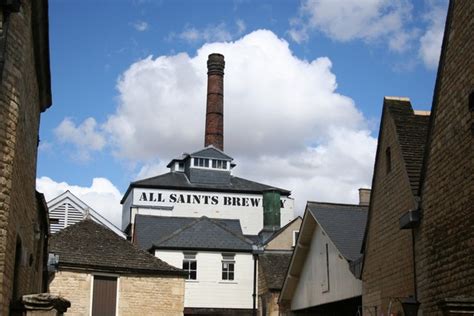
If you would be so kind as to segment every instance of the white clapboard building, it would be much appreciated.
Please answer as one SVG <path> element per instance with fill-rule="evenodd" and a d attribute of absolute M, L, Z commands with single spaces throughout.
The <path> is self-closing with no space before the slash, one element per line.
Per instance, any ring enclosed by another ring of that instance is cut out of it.
<path fill-rule="evenodd" d="M 218 149 L 211 145 L 201 150 L 190 154 L 184 154 L 181 158 L 172 160 L 168 165 L 170 172 L 150 178 L 131 183 L 122 200 L 123 206 L 122 228 L 132 233 L 136 214 L 163 216 L 196 217 L 206 216 L 211 218 L 232 219 L 239 219 L 244 235 L 256 235 L 264 228 L 263 207 L 263 192 L 276 189 L 281 195 L 280 223 L 283 227 L 294 218 L 293 201 L 288 190 L 276 188 L 232 175 L 233 159 Z M 217 164 L 225 167 L 216 168 Z"/>
<path fill-rule="evenodd" d="M 232 175 L 232 170 L 235 166 L 233 159 L 223 151 L 223 80 L 224 58 L 218 54 L 210 54 L 208 62 L 208 88 L 205 145 L 202 150 L 184 154 L 180 157 L 172 160 L 168 163 L 169 172 L 131 183 L 122 200 L 123 207 L 122 228 L 129 236 L 133 243 L 151 252 L 164 261 L 187 271 L 188 276 L 185 288 L 185 307 L 184 314 L 211 314 L 240 315 L 251 314 L 255 303 L 255 265 L 253 253 L 259 240 L 267 237 L 280 227 L 292 221 L 294 217 L 294 202 L 290 195 L 290 191 Z"/>
<path fill-rule="evenodd" d="M 50 229 L 50 233 L 55 233 L 67 227 L 77 223 L 87 218 L 91 219 L 96 222 L 108 228 L 121 237 L 125 239 L 126 235 L 121 230 L 100 214 L 68 190 L 58 196 L 47 202 L 49 211 Z"/>

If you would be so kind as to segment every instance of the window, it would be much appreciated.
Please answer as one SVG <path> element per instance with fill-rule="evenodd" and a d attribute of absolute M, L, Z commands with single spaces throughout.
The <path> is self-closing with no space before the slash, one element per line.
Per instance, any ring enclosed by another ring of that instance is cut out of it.
<path fill-rule="evenodd" d="M 194 253 L 185 253 L 184 255 L 183 266 L 183 270 L 187 272 L 188 273 L 187 280 L 197 280 L 197 267 L 196 254 Z"/>
<path fill-rule="evenodd" d="M 227 169 L 227 161 L 221 160 L 214 160 L 216 159 L 212 160 L 212 168 L 217 169 Z"/>
<path fill-rule="evenodd" d="M 184 166 L 185 168 L 184 162 L 179 162 L 178 165 L 178 171 L 184 171 Z"/>
<path fill-rule="evenodd" d="M 230 281 L 234 280 L 235 259 L 235 255 L 233 254 L 223 254 L 222 265 L 222 280 Z"/>
<path fill-rule="evenodd" d="M 209 159 L 201 158 L 194 158 L 194 166 L 199 167 L 204 167 L 208 168 L 209 166 Z"/>
<path fill-rule="evenodd" d="M 293 242 L 292 246 L 295 247 L 298 239 L 299 233 L 299 231 L 293 231 Z"/>

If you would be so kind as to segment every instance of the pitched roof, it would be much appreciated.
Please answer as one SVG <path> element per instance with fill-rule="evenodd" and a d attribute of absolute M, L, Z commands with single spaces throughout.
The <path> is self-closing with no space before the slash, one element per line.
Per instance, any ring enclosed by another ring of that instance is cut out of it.
<path fill-rule="evenodd" d="M 429 122 L 430 115 L 417 115 L 413 110 L 409 99 L 395 98 L 385 97 L 384 104 L 388 109 L 394 121 L 398 140 L 411 186 L 412 192 L 417 195 L 420 184 L 420 180 L 426 143 L 428 134 Z"/>
<path fill-rule="evenodd" d="M 53 235 L 49 241 L 50 252 L 59 255 L 59 267 L 65 267 L 80 268 L 98 271 L 111 271 L 117 273 L 169 274 L 176 275 L 183 275 L 183 271 L 170 265 L 147 252 L 141 250 L 133 245 L 128 241 L 118 236 L 109 229 L 89 219 L 86 219 L 78 223 L 70 226 Z"/>
<path fill-rule="evenodd" d="M 368 207 L 364 206 L 348 204 L 342 204 L 315 202 L 308 202 L 307 207 L 309 211 L 329 237 L 341 254 L 348 260 L 352 261 L 358 259 L 361 255 L 360 251 L 364 235 L 367 218 Z"/>
<path fill-rule="evenodd" d="M 74 212 L 79 212 L 78 214 L 82 213 L 82 215 L 73 219 L 72 216 L 68 218 L 68 223 L 73 223 L 78 222 L 87 216 L 96 222 L 107 227 L 123 238 L 127 237 L 121 230 L 108 220 L 68 190 L 65 191 L 65 192 L 47 202 L 50 218 L 54 218 L 59 220 L 59 224 L 51 224 L 50 228 L 52 233 L 55 233 L 64 228 L 64 218 L 66 210 L 65 211 L 64 206 L 67 202 Z"/>
<path fill-rule="evenodd" d="M 244 237 L 241 233 L 236 233 L 230 229 L 219 220 L 209 218 L 204 216 L 197 218 L 192 222 L 160 240 L 153 242 L 153 248 L 158 249 L 209 250 L 243 251 L 244 252 L 252 251 L 252 242 Z"/>
<path fill-rule="evenodd" d="M 122 204 L 127 195 L 128 195 L 132 187 L 151 188 L 174 189 L 185 189 L 202 191 L 223 192 L 248 193 L 262 193 L 267 190 L 274 189 L 278 190 L 282 195 L 286 196 L 290 195 L 290 191 L 283 189 L 274 187 L 234 176 L 230 176 L 230 181 L 228 184 L 222 183 L 212 184 L 214 183 L 194 183 L 190 182 L 186 174 L 182 172 L 170 172 L 161 175 L 133 182 L 130 185 L 122 200 Z"/>
<path fill-rule="evenodd" d="M 190 154 L 190 156 L 195 157 L 207 158 L 216 159 L 229 160 L 227 161 L 233 160 L 233 158 L 229 156 L 222 151 L 218 149 L 211 145 L 209 146 L 196 152 Z"/>
<path fill-rule="evenodd" d="M 266 252 L 259 256 L 259 263 L 265 279 L 268 289 L 273 290 L 281 290 L 291 260 L 292 252 L 280 253 L 270 252 Z"/>
<path fill-rule="evenodd" d="M 135 228 L 134 237 L 137 244 L 140 248 L 147 250 L 151 248 L 155 242 L 157 242 L 172 234 L 182 228 L 196 221 L 197 217 L 169 217 L 137 214 L 135 217 Z M 236 234 L 242 235 L 242 232 L 239 220 L 225 219 L 216 219 L 220 224 Z"/>

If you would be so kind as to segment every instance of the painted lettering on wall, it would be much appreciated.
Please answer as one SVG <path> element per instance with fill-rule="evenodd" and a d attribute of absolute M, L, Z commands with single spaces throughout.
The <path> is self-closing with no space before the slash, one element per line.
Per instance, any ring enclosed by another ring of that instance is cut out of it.
<path fill-rule="evenodd" d="M 150 205 L 157 204 L 155 205 L 164 204 L 186 204 L 209 205 L 237 206 L 238 207 L 263 207 L 262 197 L 254 197 L 234 196 L 206 194 L 176 193 L 164 193 L 156 191 L 143 191 L 138 193 L 138 204 L 143 204 Z M 281 208 L 285 207 L 286 199 L 280 199 Z"/>

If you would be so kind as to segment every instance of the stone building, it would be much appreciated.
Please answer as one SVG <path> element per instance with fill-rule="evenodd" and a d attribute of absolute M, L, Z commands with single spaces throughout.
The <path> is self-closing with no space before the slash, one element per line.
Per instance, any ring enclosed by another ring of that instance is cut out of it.
<path fill-rule="evenodd" d="M 461 315 L 474 314 L 474 91 L 474 2 L 469 0 L 451 0 L 449 7 L 434 94 L 431 116 L 413 111 L 407 99 L 385 98 L 374 173 L 368 223 L 364 243 L 364 261 L 362 275 L 364 286 L 363 298 L 364 312 L 379 315 L 395 314 L 402 311 L 401 302 L 410 297 L 421 304 L 419 313 L 425 315 Z"/>
<path fill-rule="evenodd" d="M 45 292 L 47 284 L 44 272 L 45 261 L 47 257 L 46 240 L 48 229 L 47 208 L 43 196 L 35 191 L 38 138 L 41 111 L 45 111 L 51 104 L 48 29 L 48 6 L 46 0 L 22 0 L 0 1 L 0 122 L 2 122 L 0 129 L 0 301 L 0 315 L 8 315 L 10 306 L 24 294 Z"/>
<path fill-rule="evenodd" d="M 413 111 L 410 100 L 406 98 L 385 97 L 382 114 L 372 185 L 372 191 L 368 219 L 368 224 L 364 240 L 364 254 L 362 278 L 363 282 L 363 304 L 365 313 L 386 312 L 391 304 L 393 313 L 401 309 L 400 304 L 395 304 L 395 298 L 404 297 L 415 294 L 412 231 L 399 229 L 399 218 L 409 210 L 416 209 L 418 204 L 418 193 L 424 151 L 428 129 L 429 117 L 428 113 Z"/>
<path fill-rule="evenodd" d="M 182 270 L 171 266 L 150 254 L 139 249 L 106 227 L 90 219 L 86 219 L 54 234 L 50 239 L 50 252 L 58 257 L 57 270 L 50 283 L 50 293 L 66 297 L 71 301 L 71 308 L 67 310 L 67 315 L 90 315 L 94 316 L 137 315 L 182 315 L 184 307 L 184 282 L 185 274 Z"/>
<path fill-rule="evenodd" d="M 421 221 L 416 233 L 417 291 L 423 315 L 441 315 L 441 309 L 450 315 L 456 315 L 456 309 L 460 309 L 467 313 L 474 314 L 474 0 L 452 0 L 449 7 L 445 32 L 435 88 L 427 147 L 422 174 L 422 184 L 420 188 L 421 204 Z"/>

